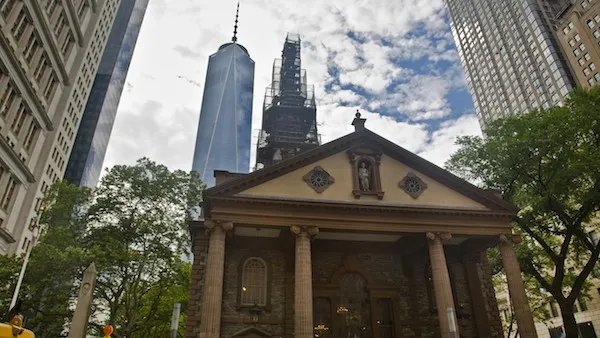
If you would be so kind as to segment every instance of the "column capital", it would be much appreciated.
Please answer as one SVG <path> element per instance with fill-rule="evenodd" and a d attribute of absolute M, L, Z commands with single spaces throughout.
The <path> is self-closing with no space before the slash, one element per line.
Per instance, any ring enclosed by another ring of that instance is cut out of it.
<path fill-rule="evenodd" d="M 234 226 L 233 227 L 233 222 L 221 221 L 214 221 L 210 219 L 205 219 L 204 224 L 206 228 L 206 232 L 207 234 L 218 228 L 222 229 L 225 232 L 232 230 Z"/>
<path fill-rule="evenodd" d="M 305 233 L 312 237 L 317 235 L 319 231 L 319 228 L 314 226 L 301 226 L 293 225 L 290 227 L 290 231 L 297 236 L 298 236 L 303 233 Z"/>
<path fill-rule="evenodd" d="M 426 238 L 431 241 L 433 241 L 437 238 L 439 238 L 442 242 L 446 242 L 450 240 L 452 237 L 453 236 L 449 233 L 431 232 L 427 232 L 426 234 Z"/>
<path fill-rule="evenodd" d="M 500 235 L 499 238 L 501 243 L 507 245 L 511 245 L 518 244 L 522 242 L 522 238 L 520 235 L 514 234 L 502 234 L 504 235 Z"/>

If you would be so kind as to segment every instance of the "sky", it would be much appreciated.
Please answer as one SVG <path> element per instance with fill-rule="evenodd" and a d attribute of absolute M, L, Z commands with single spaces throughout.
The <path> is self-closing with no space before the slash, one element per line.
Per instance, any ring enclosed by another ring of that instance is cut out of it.
<path fill-rule="evenodd" d="M 261 120 L 264 91 L 270 81 L 273 59 L 280 57 L 287 32 L 299 33 L 302 40 L 302 66 L 307 69 L 308 83 L 315 85 L 318 127 L 323 144 L 354 131 L 351 122 L 358 108 L 366 122 L 367 128 L 432 162 L 441 166 L 457 148 L 454 143 L 457 136 L 482 135 L 466 84 L 442 0 L 299 0 L 241 0 L 237 42 L 247 48 L 255 64 L 251 166 L 254 162 L 255 147 Z M 208 59 L 222 44 L 231 41 L 236 4 L 235 0 L 150 0 L 130 66 L 104 163 L 104 168 L 119 164 L 133 164 L 138 158 L 148 157 L 173 169 L 191 170 L 192 160 Z"/>

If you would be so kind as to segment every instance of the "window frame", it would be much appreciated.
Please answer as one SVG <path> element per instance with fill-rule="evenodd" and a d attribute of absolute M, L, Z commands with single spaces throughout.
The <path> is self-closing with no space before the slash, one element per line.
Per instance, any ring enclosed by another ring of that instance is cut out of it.
<path fill-rule="evenodd" d="M 271 311 L 271 298 L 272 270 L 271 265 L 265 257 L 261 255 L 252 254 L 244 257 L 239 261 L 238 268 L 238 285 L 236 295 L 237 293 L 237 309 L 240 310 L 244 308 L 255 308 L 262 309 L 267 311 Z M 244 268 L 249 261 L 254 259 L 259 260 L 264 264 L 265 268 L 265 304 L 256 304 L 243 303 L 242 297 L 244 284 Z"/>

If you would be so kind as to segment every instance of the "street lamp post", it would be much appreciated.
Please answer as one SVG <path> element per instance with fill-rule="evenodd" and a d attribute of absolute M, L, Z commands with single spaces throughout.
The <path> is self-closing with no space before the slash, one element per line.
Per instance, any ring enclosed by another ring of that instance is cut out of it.
<path fill-rule="evenodd" d="M 26 269 L 31 252 L 36 241 L 39 233 L 39 227 L 37 221 L 32 231 L 32 240 L 31 244 L 27 250 L 21 269 L 15 289 L 13 295 L 9 309 L 12 309 L 16 304 L 18 297 L 19 292 Z"/>

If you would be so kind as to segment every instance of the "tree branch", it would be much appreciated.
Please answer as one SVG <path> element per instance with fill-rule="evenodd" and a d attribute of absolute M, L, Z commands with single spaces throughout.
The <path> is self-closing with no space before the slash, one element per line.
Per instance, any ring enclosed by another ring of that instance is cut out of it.
<path fill-rule="evenodd" d="M 520 218 L 517 218 L 517 223 L 521 226 L 519 227 L 523 230 L 538 242 L 542 247 L 547 254 L 548 254 L 555 264 L 557 263 L 558 257 L 551 247 L 550 247 L 542 237 L 531 229 L 524 219 Z M 528 220 L 531 221 L 531 219 Z"/>
<path fill-rule="evenodd" d="M 597 180 L 594 185 L 592 189 L 589 191 L 585 200 L 582 204 L 578 211 L 578 215 L 575 220 L 573 225 L 578 228 L 583 222 L 595 209 L 600 201 L 600 180 Z"/>
<path fill-rule="evenodd" d="M 576 278 L 571 289 L 568 299 L 573 302 L 576 300 L 577 296 L 579 296 L 581 288 L 589 275 L 594 268 L 597 262 L 600 251 L 600 241 L 595 247 L 588 261 L 582 270 Z"/>
<path fill-rule="evenodd" d="M 533 264 L 533 262 L 529 261 L 528 260 L 527 264 L 530 268 L 529 272 L 533 275 L 543 288 L 550 292 L 555 298 L 559 297 L 564 300 L 564 295 L 562 294 L 561 289 L 557 290 L 553 289 L 553 287 L 539 272 Z"/>

